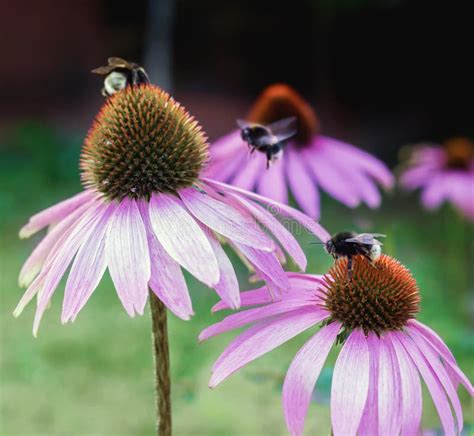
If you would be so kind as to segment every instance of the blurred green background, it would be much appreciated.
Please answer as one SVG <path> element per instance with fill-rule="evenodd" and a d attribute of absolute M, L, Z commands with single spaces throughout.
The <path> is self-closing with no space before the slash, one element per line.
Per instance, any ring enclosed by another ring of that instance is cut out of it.
<path fill-rule="evenodd" d="M 1 389 L 0 435 L 151 435 L 154 430 L 153 378 L 149 316 L 130 319 L 121 306 L 108 276 L 101 284 L 74 324 L 62 326 L 59 319 L 63 287 L 59 287 L 45 316 L 37 340 L 31 334 L 34 303 L 29 306 L 18 320 L 12 317 L 12 311 L 23 292 L 17 285 L 17 275 L 22 264 L 42 235 L 21 242 L 17 236 L 18 230 L 31 214 L 81 190 L 77 166 L 82 138 L 63 134 L 43 124 L 21 123 L 13 126 L 2 137 L 2 158 L 0 162 L 0 189 Z M 473 227 L 448 207 L 436 213 L 427 213 L 420 209 L 417 195 L 405 195 L 396 192 L 386 195 L 381 211 L 349 210 L 324 197 L 322 223 L 332 231 L 348 228 L 379 231 L 388 235 L 384 249 L 409 267 L 419 282 L 422 295 L 422 310 L 419 319 L 433 328 L 442 336 L 456 356 L 461 367 L 470 378 L 474 378 L 473 349 L 473 286 L 472 267 L 474 263 Z M 215 294 L 187 276 L 194 303 L 196 315 L 189 323 L 170 316 L 173 411 L 175 435 L 286 435 L 280 400 L 281 383 L 292 357 L 311 332 L 296 338 L 248 366 L 211 392 L 207 386 L 211 365 L 234 334 L 228 334 L 198 345 L 196 338 L 201 330 L 224 315 L 210 315 L 210 308 L 217 300 Z M 329 434 L 328 406 L 332 365 L 337 354 L 338 348 L 331 355 L 319 381 L 307 420 L 307 434 Z M 330 266 L 331 260 L 320 247 L 308 245 L 312 238 L 305 233 L 298 237 L 308 255 L 310 273 L 323 273 Z M 431 400 L 425 395 L 423 424 L 425 429 L 439 429 L 439 422 Z M 466 421 L 466 434 L 473 434 L 473 404 L 464 390 L 459 388 Z M 246 268 L 231 253 L 243 289 L 249 288 Z"/>

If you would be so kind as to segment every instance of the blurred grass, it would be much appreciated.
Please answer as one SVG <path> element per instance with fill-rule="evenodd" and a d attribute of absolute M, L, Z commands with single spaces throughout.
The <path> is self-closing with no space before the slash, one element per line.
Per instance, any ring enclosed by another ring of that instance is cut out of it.
<path fill-rule="evenodd" d="M 19 319 L 14 319 L 11 313 L 22 293 L 17 284 L 17 274 L 22 264 L 40 237 L 25 241 L 17 240 L 17 231 L 31 214 L 73 194 L 81 189 L 77 168 L 81 139 L 62 137 L 46 127 L 26 122 L 4 135 L 0 144 L 0 336 L 1 342 L 0 435 L 148 435 L 154 432 L 154 408 L 149 316 L 130 319 L 122 308 L 108 277 L 104 280 L 74 324 L 63 326 L 59 322 L 62 288 L 58 289 L 51 308 L 44 318 L 39 338 L 34 339 L 31 334 L 34 304 L 27 308 Z M 397 257 L 412 270 L 420 285 L 423 299 L 419 319 L 434 328 L 445 340 L 456 356 L 461 367 L 472 380 L 474 374 L 472 329 L 474 306 L 473 288 L 474 228 L 448 207 L 432 215 L 420 209 L 417 195 L 406 196 L 395 192 L 386 196 L 381 210 L 373 211 L 363 208 L 350 211 L 324 196 L 322 223 L 332 231 L 343 229 L 372 230 L 388 234 L 384 250 Z M 223 316 L 210 314 L 210 307 L 218 300 L 213 293 L 187 275 L 196 314 L 191 322 L 183 322 L 170 315 L 170 332 L 173 385 L 174 426 L 176 435 L 286 435 L 280 402 L 281 382 L 291 359 L 311 332 L 297 338 L 258 360 L 212 391 L 207 388 L 211 364 L 234 335 L 229 334 L 198 346 L 196 338 L 202 329 Z M 338 350 L 333 350 L 319 381 L 307 421 L 306 434 L 329 434 L 329 399 L 331 372 Z M 300 234 L 299 238 L 308 256 L 310 273 L 320 273 L 327 270 L 332 261 L 320 247 L 307 245 L 312 240 L 308 234 Z M 439 422 L 431 400 L 425 395 L 423 424 L 426 429 L 439 429 Z M 472 431 L 474 422 L 472 401 L 461 387 L 460 393 L 466 419 L 466 434 Z M 231 253 L 243 289 L 249 288 L 246 269 Z"/>

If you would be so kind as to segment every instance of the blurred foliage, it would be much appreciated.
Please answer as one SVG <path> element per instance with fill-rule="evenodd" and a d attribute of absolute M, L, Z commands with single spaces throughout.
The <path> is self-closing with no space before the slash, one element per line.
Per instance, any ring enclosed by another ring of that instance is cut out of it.
<path fill-rule="evenodd" d="M 0 435 L 148 435 L 154 432 L 154 403 L 152 387 L 152 362 L 149 316 L 130 319 L 120 305 L 109 278 L 105 278 L 74 324 L 62 326 L 59 320 L 63 288 L 59 286 L 50 311 L 45 315 L 39 337 L 35 340 L 31 334 L 34 304 L 30 305 L 19 319 L 14 319 L 11 313 L 23 291 L 17 287 L 17 275 L 21 265 L 41 236 L 25 241 L 17 240 L 17 231 L 31 214 L 73 194 L 81 189 L 77 167 L 81 140 L 66 138 L 44 125 L 24 123 L 5 133 L 0 142 L 0 266 L 1 404 Z M 348 210 L 327 197 L 323 198 L 323 223 L 332 231 L 343 229 L 372 230 L 388 234 L 384 249 L 410 267 L 419 282 L 423 300 L 419 319 L 434 328 L 445 340 L 456 356 L 461 367 L 472 380 L 474 375 L 472 330 L 474 308 L 472 266 L 474 262 L 474 227 L 448 207 L 432 215 L 420 209 L 417 194 L 403 195 L 396 192 L 386 195 L 381 211 L 373 211 L 363 208 Z M 175 435 L 286 435 L 280 399 L 282 381 L 290 360 L 312 332 L 307 332 L 251 364 L 213 391 L 207 388 L 211 365 L 234 334 L 229 334 L 199 345 L 196 338 L 203 328 L 220 319 L 223 315 L 210 315 L 210 308 L 217 300 L 216 295 L 187 275 L 196 314 L 191 322 L 184 322 L 170 315 L 170 330 Z M 307 434 L 329 434 L 329 399 L 332 370 L 339 346 L 331 354 L 319 380 L 307 421 Z M 332 261 L 319 246 L 309 245 L 313 237 L 303 232 L 297 236 L 308 255 L 310 273 L 323 273 Z M 432 401 L 425 394 L 423 427 L 439 432 L 439 423 Z M 466 392 L 460 387 L 467 431 L 473 431 L 473 405 Z M 247 272 L 235 255 L 229 253 L 236 267 L 242 288 L 248 290 Z"/>

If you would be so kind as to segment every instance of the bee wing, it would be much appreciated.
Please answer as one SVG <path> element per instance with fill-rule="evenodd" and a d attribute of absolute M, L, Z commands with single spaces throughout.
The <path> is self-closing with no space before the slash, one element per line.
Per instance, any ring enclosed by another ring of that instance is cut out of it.
<path fill-rule="evenodd" d="M 108 59 L 108 63 L 109 67 L 116 68 L 121 68 L 132 69 L 132 65 L 127 61 L 121 58 L 117 57 L 109 57 Z"/>
<path fill-rule="evenodd" d="M 90 72 L 97 74 L 103 75 L 107 75 L 111 72 L 117 68 L 119 68 L 132 69 L 131 65 L 126 61 L 118 57 L 111 57 L 109 58 L 108 59 L 108 65 L 106 66 L 102 66 L 94 69 Z"/>
<path fill-rule="evenodd" d="M 297 133 L 297 126 L 296 124 L 297 118 L 293 116 L 293 117 L 284 118 L 268 125 L 267 127 L 271 130 L 272 134 L 279 140 L 277 141 L 283 141 L 293 136 Z"/>
<path fill-rule="evenodd" d="M 360 244 L 369 245 L 383 245 L 383 243 L 377 240 L 376 237 L 386 237 L 386 235 L 377 233 L 362 233 L 362 234 L 355 235 L 357 236 L 351 238 L 345 239 L 345 242 L 362 243 Z"/>

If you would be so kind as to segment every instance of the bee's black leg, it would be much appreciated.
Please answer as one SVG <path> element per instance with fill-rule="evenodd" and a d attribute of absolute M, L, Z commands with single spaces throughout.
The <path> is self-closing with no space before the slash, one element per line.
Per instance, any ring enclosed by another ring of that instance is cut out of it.
<path fill-rule="evenodd" d="M 271 154 L 270 151 L 267 151 L 266 155 L 267 159 L 266 168 L 268 171 L 270 164 L 271 158 Z"/>
<path fill-rule="evenodd" d="M 349 281 L 351 281 L 353 276 L 352 265 L 353 265 L 352 256 L 349 256 L 348 259 L 347 270 L 348 268 L 348 277 Z"/>

